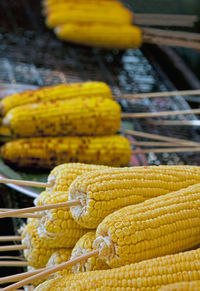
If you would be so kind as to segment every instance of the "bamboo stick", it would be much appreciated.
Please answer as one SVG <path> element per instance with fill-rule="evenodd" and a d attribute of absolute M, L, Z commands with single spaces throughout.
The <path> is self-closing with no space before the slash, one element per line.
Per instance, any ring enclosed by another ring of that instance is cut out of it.
<path fill-rule="evenodd" d="M 26 261 L 0 261 L 0 267 L 24 267 L 28 266 L 28 262 Z"/>
<path fill-rule="evenodd" d="M 150 142 L 146 141 L 148 142 L 144 141 L 131 141 L 130 144 L 137 146 L 152 147 L 150 146 L 161 147 L 177 147 L 175 146 L 183 147 L 186 145 L 184 144 L 169 143 L 167 142 Z"/>
<path fill-rule="evenodd" d="M 41 214 L 36 214 L 28 213 L 24 213 L 26 214 L 22 214 L 18 216 L 15 217 L 26 218 L 42 218 L 43 215 Z M 3 212 L 11 211 L 15 209 L 5 209 L 7 208 L 3 209 L 1 207 L 0 212 L 0 213 Z"/>
<path fill-rule="evenodd" d="M 0 236 L 0 242 L 11 241 L 18 241 L 22 239 L 22 237 L 20 236 Z"/>
<path fill-rule="evenodd" d="M 198 89 L 196 90 L 186 90 L 178 91 L 160 92 L 150 93 L 128 94 L 124 94 L 121 96 L 114 96 L 114 98 L 119 99 L 132 99 L 155 98 L 168 97 L 185 96 L 195 96 L 200 95 L 200 90 Z"/>
<path fill-rule="evenodd" d="M 200 143 L 196 142 L 194 142 L 186 140 L 175 138 L 153 134 L 138 131 L 122 129 L 120 131 L 125 134 L 131 135 L 135 137 L 136 136 L 146 138 L 153 139 L 161 141 L 165 141 L 167 142 L 186 145 L 191 146 L 200 146 Z"/>
<path fill-rule="evenodd" d="M 25 208 L 21 209 L 17 209 L 10 211 L 0 213 L 0 218 L 11 217 L 15 217 L 15 215 L 19 215 L 18 216 L 25 213 L 29 213 L 41 211 L 53 209 L 56 209 L 65 207 L 69 207 L 73 206 L 80 205 L 80 201 L 76 200 L 71 200 L 66 202 L 53 204 L 34 207 Z"/>
<path fill-rule="evenodd" d="M 27 249 L 27 246 L 25 245 L 8 245 L 6 246 L 0 246 L 0 252 L 5 251 L 9 251 L 22 250 Z"/>
<path fill-rule="evenodd" d="M 12 184 L 19 185 L 29 186 L 36 187 L 40 187 L 44 188 L 53 186 L 52 185 L 52 182 L 50 183 L 37 182 L 33 181 L 29 181 L 21 180 L 11 179 L 0 177 L 0 183 Z"/>
<path fill-rule="evenodd" d="M 198 33 L 190 32 L 178 31 L 162 29 L 152 28 L 143 28 L 143 30 L 144 34 L 156 36 L 160 36 L 163 37 L 179 39 L 190 40 L 200 40 L 200 34 Z"/>
<path fill-rule="evenodd" d="M 181 115 L 196 114 L 200 114 L 200 109 L 191 109 L 189 110 L 183 110 L 169 111 L 157 112 L 153 112 L 135 113 L 122 113 L 122 118 L 144 118 L 155 117 L 172 116 Z"/>
<path fill-rule="evenodd" d="M 148 122 L 152 123 L 150 124 L 157 125 L 162 125 L 179 126 L 200 126 L 200 120 L 160 120 L 162 121 L 158 120 L 152 120 Z"/>
<path fill-rule="evenodd" d="M 47 268 L 37 269 L 37 270 L 25 272 L 19 274 L 13 275 L 2 277 L 0 277 L 0 284 L 12 282 L 17 282 L 24 279 L 32 276 L 41 272 L 42 271 L 47 269 L 51 267 L 49 267 Z"/>
<path fill-rule="evenodd" d="M 156 153 L 171 153 L 176 152 L 174 153 L 187 152 L 200 152 L 200 147 L 188 147 L 182 148 L 176 147 L 178 148 L 160 148 L 152 149 L 154 148 L 150 149 L 141 149 L 133 150 L 132 153 L 135 154 L 140 154 L 153 153 L 151 152 Z"/>
<path fill-rule="evenodd" d="M 2 290 L 7 291 L 12 291 L 18 288 L 28 284 L 44 278 L 64 268 L 75 265 L 76 264 L 86 260 L 91 257 L 97 256 L 99 254 L 99 250 L 95 250 L 86 254 L 76 258 L 77 259 L 70 260 L 66 262 L 60 264 L 56 266 L 46 269 L 38 274 L 34 275 L 23 280 L 13 284 L 9 286 L 2 289 Z"/>

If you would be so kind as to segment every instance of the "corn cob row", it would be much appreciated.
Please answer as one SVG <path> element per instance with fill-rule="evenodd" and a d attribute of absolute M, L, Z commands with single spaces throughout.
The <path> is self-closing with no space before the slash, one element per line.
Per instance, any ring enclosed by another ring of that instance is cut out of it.
<path fill-rule="evenodd" d="M 117 132 L 120 126 L 121 115 L 120 112 L 120 107 L 117 102 L 111 99 L 99 97 L 87 99 L 81 98 L 66 100 L 53 101 L 24 105 L 10 110 L 3 120 L 3 124 L 9 127 L 15 136 L 20 137 L 54 136 L 73 135 L 108 135 Z"/>
<path fill-rule="evenodd" d="M 93 243 L 95 239 L 95 231 L 87 232 L 87 233 L 81 237 L 74 247 L 71 254 L 71 259 L 77 258 L 78 257 L 86 253 L 90 252 L 94 250 L 93 245 Z M 87 271 L 100 270 L 107 269 L 109 268 L 107 264 L 104 261 L 97 257 L 91 257 L 93 258 L 89 258 L 87 261 L 81 262 L 77 264 L 72 267 L 72 271 L 75 273 L 83 272 Z"/>
<path fill-rule="evenodd" d="M 90 5 L 90 8 L 82 6 L 80 7 L 76 5 L 74 8 L 65 6 L 63 10 L 55 10 L 48 14 L 46 20 L 46 25 L 50 28 L 52 28 L 70 23 L 77 23 L 81 24 L 86 22 L 89 24 L 97 23 L 108 24 L 120 25 L 131 24 L 133 16 L 131 11 L 122 6 L 117 5 L 110 6 L 112 7 L 101 5 L 99 8 L 99 5 L 95 6 Z"/>
<path fill-rule="evenodd" d="M 200 182 L 200 168 L 195 166 L 148 166 L 146 167 L 136 167 L 113 169 L 113 168 L 84 174 L 73 181 L 69 189 L 69 200 L 79 200 L 81 204 L 80 206 L 74 206 L 70 208 L 71 214 L 78 223 L 84 227 L 88 228 L 95 229 L 102 220 L 109 214 L 125 206 L 140 203 L 150 198 L 166 194 L 170 192 L 178 190 Z"/>
<path fill-rule="evenodd" d="M 187 188 L 148 200 L 138 205 L 132 205 L 121 209 L 107 216 L 99 225 L 96 231 L 96 238 L 94 242 L 94 248 L 99 250 L 99 256 L 112 268 L 152 258 L 179 252 L 197 246 L 200 242 L 200 183 Z"/>
<path fill-rule="evenodd" d="M 133 264 L 122 267 L 109 270 L 95 271 L 70 275 L 47 281 L 37 287 L 35 291 L 43 291 L 52 290 L 56 291 L 73 290 L 79 291 L 86 290 L 116 290 L 139 291 L 157 291 L 161 286 L 182 281 L 187 281 L 200 280 L 200 249 L 195 250 L 157 258 L 140 262 L 140 263 Z"/>
<path fill-rule="evenodd" d="M 72 248 L 80 238 L 86 233 L 85 229 L 75 222 L 70 213 L 69 208 L 61 208 L 57 209 L 46 211 L 40 222 L 38 226 L 38 231 L 40 238 L 49 238 L 48 245 L 52 247 L 63 247 Z M 84 173 L 93 171 L 98 169 L 100 170 L 108 167 L 102 166 L 79 164 L 74 164 L 70 163 L 55 167 L 51 172 L 48 178 L 48 182 L 54 181 L 54 186 L 51 188 L 47 188 L 46 191 L 42 192 L 39 196 L 35 201 L 35 204 L 38 206 L 66 202 L 68 199 L 68 189 L 73 180 L 80 175 Z"/>
<path fill-rule="evenodd" d="M 200 289 L 200 279 L 199 281 L 183 282 L 176 283 L 161 287 L 159 290 L 160 291 L 199 291 Z"/>
<path fill-rule="evenodd" d="M 67 99 L 78 98 L 83 97 L 81 98 L 99 97 L 108 98 L 112 98 L 112 94 L 110 88 L 106 83 L 102 82 L 86 82 L 82 83 L 77 83 L 61 84 L 54 86 L 45 87 L 35 90 L 28 90 L 20 93 L 16 93 L 8 96 L 2 100 L 1 99 L 0 106 L 0 114 L 4 115 L 10 110 L 14 108 L 22 105 L 42 102 L 47 101 L 53 101 Z"/>
<path fill-rule="evenodd" d="M 95 22 L 91 24 L 83 23 L 85 24 L 73 23 L 69 23 L 55 28 L 55 33 L 60 39 L 79 44 L 103 48 L 114 49 L 126 49 L 130 48 L 135 49 L 139 48 L 142 44 L 142 33 L 141 29 L 135 26 L 128 24 L 117 25 L 98 23 Z"/>
<path fill-rule="evenodd" d="M 110 135 L 112 136 L 90 137 L 54 137 L 34 138 L 20 139 L 8 142 L 1 149 L 1 155 L 6 163 L 20 167 L 28 167 L 52 169 L 55 166 L 69 162 L 75 162 L 101 165 L 118 166 L 128 166 L 131 156 L 131 147 L 128 139 L 119 135 Z"/>

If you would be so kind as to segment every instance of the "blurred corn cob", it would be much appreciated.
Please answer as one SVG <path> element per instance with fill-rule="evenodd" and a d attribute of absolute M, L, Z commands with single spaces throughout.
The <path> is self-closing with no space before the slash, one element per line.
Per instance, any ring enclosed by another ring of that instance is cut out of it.
<path fill-rule="evenodd" d="M 88 232 L 80 238 L 74 247 L 71 254 L 71 259 L 74 259 L 78 257 L 94 250 L 93 245 L 93 243 L 95 239 L 95 231 L 90 231 L 92 232 Z M 109 267 L 105 262 L 98 257 L 91 257 L 93 258 L 89 258 L 87 261 L 81 262 L 77 264 L 72 267 L 72 271 L 75 273 L 82 272 L 97 270 L 99 270 L 108 269 Z"/>
<path fill-rule="evenodd" d="M 115 166 L 126 166 L 129 164 L 131 155 L 131 149 L 129 141 L 124 137 L 117 135 L 110 135 L 112 136 L 92 137 L 53 137 L 21 139 L 9 142 L 2 146 L 1 151 L 2 158 L 9 164 L 19 167 L 28 167 L 52 169 L 55 166 L 69 162 L 77 162 L 91 164 Z"/>
<path fill-rule="evenodd" d="M 133 16 L 129 10 L 122 6 L 118 5 L 113 5 L 113 2 L 110 6 L 106 5 L 87 5 L 91 8 L 85 7 L 81 4 L 80 7 L 76 5 L 74 8 L 65 6 L 64 10 L 58 10 L 60 11 L 54 9 L 51 13 L 47 15 L 46 21 L 46 25 L 51 28 L 54 28 L 61 25 L 71 23 L 80 23 L 78 24 L 86 23 L 91 24 L 96 23 L 107 24 L 122 25 L 131 24 Z"/>
<path fill-rule="evenodd" d="M 73 23 L 65 24 L 62 26 L 56 28 L 55 32 L 59 38 L 72 42 L 89 46 L 99 47 L 112 49 L 126 49 L 130 48 L 135 49 L 140 47 L 142 43 L 142 32 L 138 27 L 128 24 L 118 25 L 104 24 L 95 22 L 91 24 L 83 23 L 85 24 Z"/>
<path fill-rule="evenodd" d="M 85 290 L 107 290 L 148 291 L 157 291 L 161 286 L 182 281 L 187 281 L 200 280 L 200 249 L 191 251 L 170 255 L 149 260 L 143 261 L 139 263 L 128 265 L 122 267 L 109 270 L 95 271 L 77 274 L 69 275 L 50 280 L 47 281 L 37 287 L 35 291 L 47 291 L 52 290 L 56 291 L 73 290 L 80 291 Z"/>
<path fill-rule="evenodd" d="M 70 99 L 80 97 L 84 98 L 93 97 L 97 97 L 112 98 L 112 94 L 110 89 L 108 85 L 102 82 L 86 82 L 82 83 L 76 83 L 62 84 L 54 86 L 45 87 L 35 90 L 30 90 L 19 93 L 12 94 L 4 98 L 0 103 L 0 114 L 4 115 L 10 110 L 16 107 L 27 104 L 37 103 L 45 101 L 52 101 L 57 100 Z"/>
<path fill-rule="evenodd" d="M 200 289 L 200 279 L 199 281 L 183 282 L 176 283 L 161 287 L 159 290 L 160 291 L 199 291 Z"/>
<path fill-rule="evenodd" d="M 11 109 L 3 119 L 3 125 L 8 126 L 14 135 L 20 137 L 54 136 L 77 135 L 109 135 L 117 132 L 120 126 L 121 115 L 118 103 L 111 99 L 105 99 L 101 97 L 88 99 L 82 98 L 67 100 L 52 101 L 25 105 Z"/>

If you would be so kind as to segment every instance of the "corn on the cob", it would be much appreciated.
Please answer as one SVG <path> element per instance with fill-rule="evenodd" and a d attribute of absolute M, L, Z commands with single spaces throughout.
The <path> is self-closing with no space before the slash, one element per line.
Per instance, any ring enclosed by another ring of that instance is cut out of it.
<path fill-rule="evenodd" d="M 159 291 L 199 291 L 200 289 L 200 279 L 199 281 L 181 282 L 168 285 L 164 286 L 159 289 Z"/>
<path fill-rule="evenodd" d="M 150 198 L 166 194 L 170 192 L 175 191 L 193 184 L 200 183 L 200 167 L 192 166 L 149 166 L 145 167 L 135 167 L 119 169 L 110 169 L 88 173 L 76 178 L 69 188 L 69 200 L 79 200 L 81 204 L 80 206 L 74 206 L 70 208 L 72 215 L 77 222 L 81 225 L 88 228 L 96 228 L 101 221 L 109 214 L 125 206 L 139 203 Z"/>
<path fill-rule="evenodd" d="M 112 136 L 92 137 L 55 137 L 33 138 L 21 139 L 8 142 L 1 149 L 1 155 L 5 162 L 20 167 L 42 168 L 51 169 L 55 166 L 63 163 L 72 162 L 77 162 L 90 164 L 93 163 L 98 165 L 121 166 L 128 166 L 131 156 L 131 147 L 128 139 L 119 135 L 110 135 Z"/>
<path fill-rule="evenodd" d="M 111 99 L 100 97 L 94 98 L 79 98 L 67 100 L 52 101 L 25 105 L 11 109 L 3 119 L 3 125 L 9 126 L 14 135 L 21 137 L 54 136 L 73 135 L 108 135 L 117 132 L 120 126 L 121 115 L 120 112 L 120 107 L 117 102 Z"/>
<path fill-rule="evenodd" d="M 77 258 L 78 257 L 86 253 L 93 251 L 93 243 L 95 239 L 95 231 L 90 231 L 92 232 L 87 232 L 84 236 L 79 239 L 72 251 L 71 255 L 71 259 Z M 99 270 L 107 269 L 109 268 L 107 264 L 104 261 L 97 257 L 91 257 L 93 258 L 89 258 L 87 261 L 81 262 L 77 264 L 72 267 L 72 271 L 75 273 L 88 271 Z"/>
<path fill-rule="evenodd" d="M 55 32 L 59 38 L 68 41 L 84 45 L 112 49 L 127 49 L 129 48 L 136 49 L 140 47 L 142 43 L 142 31 L 138 27 L 131 25 L 112 25 L 96 23 L 89 24 L 70 23 L 56 28 Z"/>
<path fill-rule="evenodd" d="M 112 94 L 110 88 L 106 83 L 102 82 L 86 82 L 82 83 L 76 83 L 62 84 L 54 86 L 45 87 L 35 90 L 28 90 L 20 93 L 16 93 L 8 96 L 2 100 L 1 99 L 0 106 L 0 113 L 4 115 L 10 110 L 14 108 L 22 105 L 42 102 L 46 101 L 50 101 L 68 99 L 76 98 L 81 97 L 86 98 L 93 97 L 97 97 L 112 98 Z"/>
<path fill-rule="evenodd" d="M 73 247 L 80 237 L 85 234 L 86 230 L 76 223 L 72 217 L 70 213 L 69 208 L 61 208 L 57 209 L 46 211 L 38 227 L 38 231 L 41 238 L 49 238 L 49 246 L 54 247 Z M 49 182 L 53 180 L 55 185 L 51 188 L 48 188 L 42 193 L 39 196 L 35 201 L 36 206 L 65 202 L 68 200 L 68 189 L 71 183 L 75 178 L 84 173 L 94 171 L 94 170 L 108 168 L 104 166 L 89 165 L 81 164 L 74 164 L 70 163 L 68 164 L 60 165 L 53 169 L 48 178 Z"/>
<path fill-rule="evenodd" d="M 96 290 L 102 291 L 104 290 L 109 291 L 113 290 L 126 291 L 157 291 L 161 286 L 177 282 L 186 281 L 200 280 L 200 249 L 191 251 L 162 257 L 154 259 L 148 260 L 118 268 L 109 270 L 94 271 L 65 276 L 47 281 L 37 287 L 35 291 L 43 291 L 52 290 L 56 291 L 73 290 L 79 291 Z"/>
<path fill-rule="evenodd" d="M 26 245 L 27 247 L 28 248 L 24 250 L 24 256 L 27 260 L 29 263 L 29 265 L 34 267 L 35 268 L 41 268 L 45 267 L 48 261 L 51 256 L 57 249 L 48 247 L 48 239 L 41 239 L 38 234 L 38 231 L 39 219 L 29 219 L 27 225 L 25 225 L 22 229 L 22 244 Z"/>
<path fill-rule="evenodd" d="M 52 28 L 70 23 L 76 23 L 83 24 L 87 23 L 90 24 L 97 23 L 117 25 L 127 25 L 132 23 L 133 16 L 131 12 L 124 7 L 120 6 L 112 7 L 107 7 L 102 5 L 97 8 L 84 9 L 81 7 L 67 8 L 67 7 L 63 10 L 53 12 L 47 15 L 46 24 L 48 27 Z"/>
<path fill-rule="evenodd" d="M 160 256 L 171 254 L 185 250 L 198 245 L 200 242 L 200 183 L 187 188 L 148 200 L 138 205 L 132 205 L 121 209 L 109 215 L 101 222 L 96 231 L 96 238 L 94 242 L 94 248 L 99 249 L 99 254 L 100 258 L 104 259 L 110 267 L 117 267 Z"/>
<path fill-rule="evenodd" d="M 0 143 L 4 143 L 12 139 L 12 136 L 11 132 L 9 128 L 4 126 L 0 126 Z"/>

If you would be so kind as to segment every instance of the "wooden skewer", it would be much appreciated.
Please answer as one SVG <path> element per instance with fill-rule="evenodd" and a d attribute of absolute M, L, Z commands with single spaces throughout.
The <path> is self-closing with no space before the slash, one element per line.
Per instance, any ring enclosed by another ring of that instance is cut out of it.
<path fill-rule="evenodd" d="M 114 98 L 119 99 L 123 98 L 128 99 L 153 98 L 167 97 L 184 96 L 195 96 L 200 95 L 200 90 L 184 90 L 182 91 L 160 92 L 150 93 L 132 94 L 125 94 L 122 96 L 114 96 Z"/>
<path fill-rule="evenodd" d="M 164 141 L 172 143 L 181 144 L 191 146 L 200 146 L 200 143 L 196 142 L 194 142 L 186 140 L 175 138 L 164 136 L 153 134 L 142 132 L 138 131 L 130 130 L 121 129 L 120 131 L 125 134 L 131 135 L 135 137 L 136 136 L 145 138 L 158 140 L 160 141 Z"/>
<path fill-rule="evenodd" d="M 35 187 L 39 187 L 43 188 L 50 187 L 52 186 L 52 182 L 50 183 L 45 183 L 32 181 L 20 180 L 11 179 L 5 178 L 0 177 L 0 183 L 11 184 L 19 185 L 30 186 Z"/>
<path fill-rule="evenodd" d="M 179 39 L 186 40 L 195 40 L 199 41 L 200 39 L 200 34 L 198 33 L 189 32 L 179 31 L 167 30 L 163 29 L 151 28 L 143 28 L 143 32 L 148 35 L 164 37 L 169 38 Z"/>
<path fill-rule="evenodd" d="M 22 266 L 20 267 L 24 267 L 28 266 L 28 262 L 26 261 L 0 261 L 0 267 L 18 267 Z"/>
<path fill-rule="evenodd" d="M 6 259 L 7 260 L 11 259 L 14 260 L 23 261 L 25 260 L 21 257 L 17 256 L 0 256 L 0 260 L 5 260 Z"/>
<path fill-rule="evenodd" d="M 3 277 L 0 278 L 0 284 L 12 282 L 17 282 L 24 279 L 32 276 L 41 272 L 42 271 L 47 269 L 50 268 L 49 266 L 48 268 L 44 268 L 35 270 L 34 271 L 24 272 L 19 274 Z"/>
<path fill-rule="evenodd" d="M 152 124 L 157 125 L 163 125 L 180 126 L 200 126 L 200 120 L 164 120 L 160 121 L 154 120 L 150 120 L 152 121 L 148 121 Z"/>
<path fill-rule="evenodd" d="M 141 149 L 133 150 L 132 153 L 135 154 L 140 154 L 153 153 L 151 152 L 156 153 L 170 153 L 174 152 L 178 153 L 183 152 L 200 152 L 200 146 L 199 148 L 197 147 L 191 147 L 183 148 L 185 147 L 181 148 L 177 147 L 178 148 L 160 148 L 152 149 L 154 148 L 150 149 Z"/>
<path fill-rule="evenodd" d="M 0 236 L 0 242 L 9 241 L 18 241 L 22 239 L 22 237 L 20 236 Z"/>
<path fill-rule="evenodd" d="M 190 110 L 185 110 L 169 111 L 157 112 L 153 112 L 135 113 L 123 113 L 122 116 L 123 120 L 125 118 L 144 118 L 155 117 L 172 116 L 181 115 L 196 114 L 200 114 L 200 109 L 192 109 Z"/>
<path fill-rule="evenodd" d="M 84 261 L 91 257 L 97 256 L 99 254 L 99 250 L 95 250 L 90 252 L 75 259 L 65 262 L 53 267 L 46 269 L 38 274 L 34 275 L 16 283 L 2 289 L 2 290 L 7 291 L 12 291 L 18 288 L 28 284 L 44 278 L 47 276 L 52 274 L 62 269 L 67 267 L 72 266 L 82 261 Z"/>
<path fill-rule="evenodd" d="M 27 249 L 27 246 L 25 245 L 9 245 L 7 246 L 0 246 L 0 252 L 5 251 L 9 251 L 22 250 Z"/>
<path fill-rule="evenodd" d="M 14 216 L 16 217 L 25 218 L 41 218 L 44 216 L 42 214 L 38 214 L 24 213 L 26 214 L 22 214 L 18 216 Z M 12 211 L 15 209 L 5 209 L 7 208 L 3 209 L 1 207 L 0 212 L 0 213 L 3 212 Z"/>
<path fill-rule="evenodd" d="M 34 207 L 25 208 L 21 209 L 17 209 L 10 211 L 0 213 L 0 218 L 11 217 L 15 217 L 15 215 L 19 215 L 18 216 L 25 213 L 30 213 L 47 210 L 54 209 L 62 208 L 65 207 L 69 207 L 74 206 L 81 205 L 80 201 L 78 200 L 71 200 L 71 201 L 60 203 L 53 204 L 40 206 Z"/>
<path fill-rule="evenodd" d="M 148 142 L 144 141 L 131 141 L 130 144 L 137 146 L 152 147 L 150 146 L 161 147 L 174 147 L 178 146 L 181 147 L 185 147 L 185 144 L 167 143 L 169 142 L 150 142 L 146 141 Z"/>

